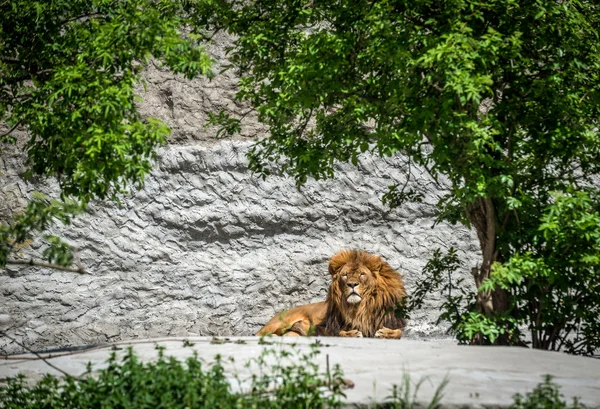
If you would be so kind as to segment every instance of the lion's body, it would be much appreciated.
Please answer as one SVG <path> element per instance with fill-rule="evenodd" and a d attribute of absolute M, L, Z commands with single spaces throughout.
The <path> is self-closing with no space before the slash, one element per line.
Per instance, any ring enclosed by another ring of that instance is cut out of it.
<path fill-rule="evenodd" d="M 406 320 L 396 317 L 394 309 L 406 295 L 401 275 L 379 257 L 362 251 L 346 250 L 340 252 L 329 260 L 329 270 L 332 280 L 326 301 L 293 308 L 277 315 L 259 331 L 257 335 L 314 335 L 361 337 L 400 338 Z"/>
<path fill-rule="evenodd" d="M 270 320 L 256 335 L 260 336 L 272 334 L 282 336 L 282 335 L 293 336 L 297 335 L 301 336 L 314 335 L 319 335 L 318 326 L 323 322 L 327 310 L 327 306 L 325 302 L 319 302 L 292 308 L 279 313 Z"/>

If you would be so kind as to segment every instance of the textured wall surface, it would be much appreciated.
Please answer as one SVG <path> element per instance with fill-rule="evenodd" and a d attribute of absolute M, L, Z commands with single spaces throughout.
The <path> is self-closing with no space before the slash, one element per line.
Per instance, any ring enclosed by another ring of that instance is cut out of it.
<path fill-rule="evenodd" d="M 382 206 L 380 198 L 387 186 L 404 178 L 400 160 L 363 158 L 358 169 L 345 165 L 339 166 L 337 179 L 323 182 L 310 181 L 300 193 L 290 178 L 272 177 L 262 182 L 247 172 L 245 155 L 249 142 L 228 141 L 208 147 L 200 145 L 172 146 L 161 150 L 158 162 L 144 189 L 136 193 L 120 207 L 110 204 L 94 205 L 89 216 L 77 218 L 72 228 L 64 229 L 64 236 L 78 248 L 81 260 L 94 276 L 79 276 L 69 273 L 10 268 L 0 276 L 1 314 L 11 314 L 9 334 L 36 348 L 95 343 L 115 340 L 171 335 L 252 334 L 278 310 L 297 304 L 323 299 L 328 285 L 327 259 L 341 248 L 358 248 L 379 254 L 404 275 L 409 291 L 419 279 L 422 267 L 435 248 L 457 247 L 465 260 L 475 264 L 477 257 L 477 243 L 472 233 L 461 228 L 442 224 L 432 228 L 435 202 L 439 194 L 436 186 L 423 174 L 416 173 L 414 182 L 426 190 L 425 203 L 410 203 L 392 212 Z M 443 329 L 434 327 L 438 303 L 434 300 L 412 321 L 413 333 L 440 335 Z M 17 181 L 20 190 L 26 191 L 32 187 Z M 15 345 L 5 346 L 9 351 L 19 350 Z"/>
<path fill-rule="evenodd" d="M 210 81 L 203 79 L 188 81 L 155 67 L 144 74 L 148 89 L 140 106 L 142 113 L 163 119 L 173 130 L 169 145 L 159 151 L 158 161 L 144 189 L 124 199 L 122 208 L 110 203 L 94 203 L 90 214 L 76 219 L 74 225 L 61 232 L 79 251 L 80 260 L 94 276 L 79 276 L 69 273 L 10 267 L 0 274 L 0 316 L 11 315 L 0 324 L 8 334 L 35 349 L 170 335 L 251 335 L 281 308 L 324 299 L 328 284 L 327 259 L 343 248 L 358 248 L 379 254 L 404 274 L 409 292 L 419 280 L 423 265 L 435 249 L 455 246 L 465 262 L 465 272 L 479 260 L 475 234 L 459 226 L 433 225 L 436 202 L 442 191 L 426 174 L 414 169 L 411 183 L 426 193 L 424 203 L 410 203 L 392 212 L 382 206 L 380 198 L 390 184 L 406 180 L 401 158 L 379 159 L 364 155 L 358 167 L 339 165 L 336 179 L 322 182 L 310 181 L 299 193 L 292 179 L 274 176 L 262 182 L 248 173 L 245 153 L 252 141 L 266 132 L 251 115 L 247 115 L 242 134 L 234 140 L 215 140 L 213 129 L 203 128 L 209 112 L 224 109 L 238 113 L 248 109 L 234 100 L 236 78 L 229 72 Z M 24 156 L 20 146 L 5 149 L 0 158 L 0 217 L 4 220 L 23 207 L 32 190 L 57 191 L 50 180 L 27 183 L 22 180 Z M 435 295 L 423 311 L 415 315 L 408 335 L 440 336 L 445 332 L 435 325 L 439 302 Z M 14 342 L 0 338 L 2 352 L 21 351 Z M 218 61 L 223 61 L 222 39 L 210 51 Z"/>

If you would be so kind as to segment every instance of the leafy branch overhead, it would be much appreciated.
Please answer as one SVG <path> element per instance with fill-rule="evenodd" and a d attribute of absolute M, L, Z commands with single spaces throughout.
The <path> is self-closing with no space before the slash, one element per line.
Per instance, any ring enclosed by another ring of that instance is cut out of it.
<path fill-rule="evenodd" d="M 136 108 L 135 84 L 140 82 L 140 74 L 152 57 L 186 78 L 210 74 L 210 59 L 200 44 L 198 36 L 183 31 L 187 21 L 180 3 L 168 1 L 130 0 L 117 2 L 104 0 L 76 1 L 55 0 L 44 2 L 22 0 L 0 2 L 0 121 L 8 124 L 8 131 L 0 136 L 0 144 L 15 143 L 14 130 L 27 130 L 26 150 L 28 159 L 27 176 L 38 175 L 57 178 L 63 199 L 70 198 L 84 206 L 92 199 L 116 198 L 130 186 L 140 187 L 151 166 L 155 148 L 166 141 L 169 131 L 168 127 L 157 119 L 141 117 Z M 1 247 L 0 266 L 4 265 L 10 246 L 3 240 Z M 68 258 L 47 255 L 49 259 L 59 263 L 68 262 Z M 65 204 L 64 217 L 73 209 Z M 58 208 L 54 206 L 46 211 L 56 214 Z M 3 231 L 12 231 L 15 227 L 3 226 Z M 10 237 L 18 242 L 19 237 Z"/>
<path fill-rule="evenodd" d="M 544 215 L 552 211 L 555 192 L 595 195 L 600 174 L 600 136 L 597 123 L 600 116 L 600 6 L 597 2 L 542 0 L 527 2 L 503 0 L 440 2 L 428 0 L 345 0 L 333 2 L 305 0 L 212 1 L 196 15 L 196 25 L 228 30 L 236 38 L 229 59 L 242 76 L 238 98 L 250 102 L 271 134 L 257 143 L 249 154 L 251 170 L 265 176 L 279 168 L 294 177 L 300 186 L 310 177 L 318 179 L 333 177 L 336 161 L 355 163 L 362 152 L 392 157 L 404 162 L 408 179 L 413 165 L 449 182 L 449 192 L 438 204 L 440 219 L 473 227 L 480 242 L 481 260 L 470 260 L 477 292 L 472 294 L 472 308 L 463 315 L 473 317 L 471 328 L 494 326 L 493 340 L 478 330 L 470 332 L 471 343 L 512 343 L 517 331 L 514 314 L 523 297 L 516 284 L 483 286 L 497 266 L 532 252 L 544 258 L 558 257 L 561 252 L 536 239 L 544 228 Z M 393 205 L 409 200 L 418 200 L 418 190 L 394 185 L 383 199 Z M 519 283 L 526 288 L 553 289 L 560 282 L 543 275 L 544 283 L 525 274 Z M 562 268 L 557 272 L 573 285 L 587 283 L 583 269 Z M 590 288 L 593 309 L 600 305 L 600 285 Z M 593 254 L 586 254 L 590 269 L 598 269 L 598 252 L 594 247 Z M 551 306 L 530 304 L 531 316 Z M 554 348 L 553 343 L 534 343 L 536 347 Z M 590 250 L 574 246 L 570 251 Z M 221 117 L 222 124 L 232 123 Z M 554 330 L 565 331 L 559 324 Z"/>
<path fill-rule="evenodd" d="M 23 260 L 11 260 L 6 257 L 12 253 L 20 254 L 32 241 L 36 235 L 44 232 L 57 220 L 68 226 L 73 217 L 81 212 L 81 206 L 73 200 L 68 199 L 64 201 L 50 200 L 38 192 L 29 203 L 24 212 L 16 217 L 10 225 L 0 225 L 0 266 L 18 262 Z M 60 266 L 70 265 L 73 261 L 73 255 L 70 247 L 59 238 L 45 233 L 44 238 L 50 245 L 43 252 L 44 258 L 50 263 L 54 263 Z"/>

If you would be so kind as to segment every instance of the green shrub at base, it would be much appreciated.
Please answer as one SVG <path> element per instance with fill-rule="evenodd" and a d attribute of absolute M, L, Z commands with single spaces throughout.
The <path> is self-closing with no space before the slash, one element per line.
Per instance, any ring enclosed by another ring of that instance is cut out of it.
<path fill-rule="evenodd" d="M 573 398 L 573 406 L 568 405 L 567 402 L 562 400 L 563 396 L 560 394 L 558 385 L 552 383 L 552 378 L 550 375 L 546 375 L 543 383 L 538 384 L 535 389 L 524 396 L 517 394 L 514 398 L 515 402 L 509 409 L 576 409 L 585 408 L 585 406 L 580 404 L 577 398 Z"/>
<path fill-rule="evenodd" d="M 49 374 L 32 387 L 28 385 L 24 376 L 8 379 L 6 386 L 0 386 L 0 408 L 5 409 L 144 409 L 257 408 L 261 409 L 339 407 L 344 384 L 338 366 L 328 373 L 320 373 L 316 364 L 312 363 L 319 352 L 316 346 L 305 354 L 284 350 L 267 350 L 258 358 L 249 362 L 247 366 L 257 366 L 257 375 L 252 375 L 250 387 L 236 394 L 230 382 L 237 380 L 241 384 L 243 380 L 226 376 L 222 358 L 218 355 L 210 365 L 199 360 L 196 353 L 182 363 L 172 357 L 165 357 L 163 347 L 158 347 L 158 361 L 146 363 L 139 361 L 132 349 L 128 348 L 122 360 L 118 361 L 117 354 L 113 352 L 107 362 L 108 366 L 91 376 L 91 366 L 87 374 L 80 378 L 73 377 L 57 378 Z M 292 358 L 298 365 L 288 365 Z M 269 360 L 269 371 L 264 370 Z"/>
<path fill-rule="evenodd" d="M 0 409 L 194 409 L 198 408 L 281 409 L 340 408 L 344 397 L 343 389 L 349 385 L 338 365 L 321 373 L 314 359 L 320 353 L 318 344 L 313 344 L 306 354 L 293 347 L 289 348 L 265 349 L 260 356 L 245 363 L 252 374 L 248 379 L 242 379 L 236 374 L 226 374 L 222 358 L 217 355 L 214 361 L 208 364 L 199 359 L 195 353 L 183 363 L 172 357 L 165 357 L 164 348 L 157 346 L 158 358 L 156 362 L 145 363 L 138 360 L 130 346 L 120 361 L 114 351 L 107 362 L 107 367 L 92 374 L 91 364 L 84 376 L 59 378 L 48 374 L 39 382 L 31 387 L 23 375 L 7 379 L 6 384 L 0 386 Z M 447 378 L 438 386 L 431 401 L 425 407 L 417 397 L 419 388 L 426 379 L 422 379 L 416 383 L 411 382 L 410 375 L 405 374 L 399 385 L 394 385 L 391 394 L 384 403 L 372 402 L 370 408 L 413 409 L 417 408 L 438 409 L 442 405 L 444 389 L 448 383 Z M 547 375 L 543 383 L 524 396 L 516 395 L 511 409 L 584 409 L 575 398 L 572 407 L 563 401 L 557 385 L 551 382 L 551 377 Z"/>

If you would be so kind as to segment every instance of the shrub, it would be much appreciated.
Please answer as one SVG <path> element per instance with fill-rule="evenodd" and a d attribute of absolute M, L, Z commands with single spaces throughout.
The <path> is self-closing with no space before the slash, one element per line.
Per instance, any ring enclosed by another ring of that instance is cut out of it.
<path fill-rule="evenodd" d="M 195 353 L 183 363 L 172 357 L 165 357 L 164 347 L 157 347 L 158 355 L 156 362 L 142 363 L 129 347 L 120 361 L 114 351 L 110 356 L 106 367 L 92 374 L 92 368 L 88 364 L 88 371 L 81 377 L 67 376 L 61 379 L 48 374 L 38 383 L 30 386 L 24 375 L 7 379 L 5 385 L 0 385 L 0 409 L 156 409 L 195 409 L 208 408 L 215 409 L 236 408 L 265 409 L 338 408 L 342 407 L 343 390 L 352 383 L 343 378 L 343 372 L 337 364 L 330 370 L 329 363 L 325 372 L 320 371 L 314 359 L 320 352 L 318 343 L 314 343 L 306 354 L 295 348 L 266 348 L 258 357 L 247 362 L 245 366 L 253 372 L 247 380 L 235 373 L 231 374 L 226 373 L 223 360 L 218 354 L 211 364 L 204 363 Z M 416 399 L 421 386 L 427 379 L 412 383 L 409 374 L 405 374 L 400 384 L 393 386 L 390 397 L 382 403 L 373 403 L 372 408 L 409 409 L 422 408 L 439 409 L 443 396 L 442 392 L 448 383 L 447 378 L 437 387 L 430 402 L 425 406 Z M 576 409 L 581 408 L 576 398 L 570 407 L 563 401 L 557 385 L 551 382 L 551 376 L 546 376 L 544 382 L 524 396 L 516 395 L 511 409 Z"/>
<path fill-rule="evenodd" d="M 195 354 L 182 363 L 172 357 L 165 356 L 163 347 L 158 347 L 158 358 L 156 362 L 143 363 L 137 357 L 129 347 L 120 362 L 117 357 L 114 351 L 107 362 L 107 367 L 92 376 L 90 365 L 86 374 L 81 377 L 66 376 L 63 380 L 49 374 L 32 387 L 28 385 L 24 376 L 8 379 L 6 386 L 0 386 L 0 409 L 78 409 L 95 408 L 128 409 L 183 408 L 187 409 L 206 408 L 216 409 L 243 408 L 279 409 L 286 408 L 340 407 L 344 384 L 339 367 L 334 365 L 333 370 L 322 374 L 313 360 L 320 350 L 315 345 L 308 353 L 302 354 L 295 350 L 282 350 L 267 349 L 256 359 L 248 362 L 247 366 L 257 366 L 257 374 L 252 375 L 250 387 L 234 392 L 231 383 L 237 379 L 242 386 L 246 380 L 226 376 L 223 359 L 218 355 L 211 364 L 204 364 Z"/>
<path fill-rule="evenodd" d="M 519 394 L 515 395 L 513 405 L 511 405 L 510 409 L 577 409 L 582 407 L 576 398 L 573 399 L 573 405 L 569 406 L 566 402 L 562 400 L 562 396 L 559 391 L 559 388 L 556 384 L 552 383 L 552 378 L 550 375 L 546 375 L 543 383 L 541 383 L 532 391 L 523 396 Z"/>
<path fill-rule="evenodd" d="M 461 267 L 455 250 L 451 249 L 444 255 L 437 249 L 424 269 L 424 276 L 406 305 L 399 306 L 397 314 L 408 315 L 414 310 L 422 307 L 424 299 L 435 291 L 440 291 L 445 298 L 438 321 L 447 320 L 458 340 L 465 343 L 477 340 L 481 343 L 493 344 L 500 338 L 508 345 L 530 345 L 535 349 L 560 350 L 573 354 L 592 355 L 600 348 L 600 234 L 600 195 L 593 191 L 571 191 L 564 193 L 554 193 L 554 202 L 546 208 L 539 222 L 539 228 L 528 233 L 527 244 L 504 263 L 497 262 L 493 265 L 491 277 L 483 282 L 479 289 L 479 294 L 498 288 L 507 290 L 509 308 L 505 311 L 485 315 L 477 306 L 474 294 L 461 286 L 462 280 L 453 280 L 451 275 Z M 525 329 L 529 330 L 531 341 L 527 341 Z"/>

